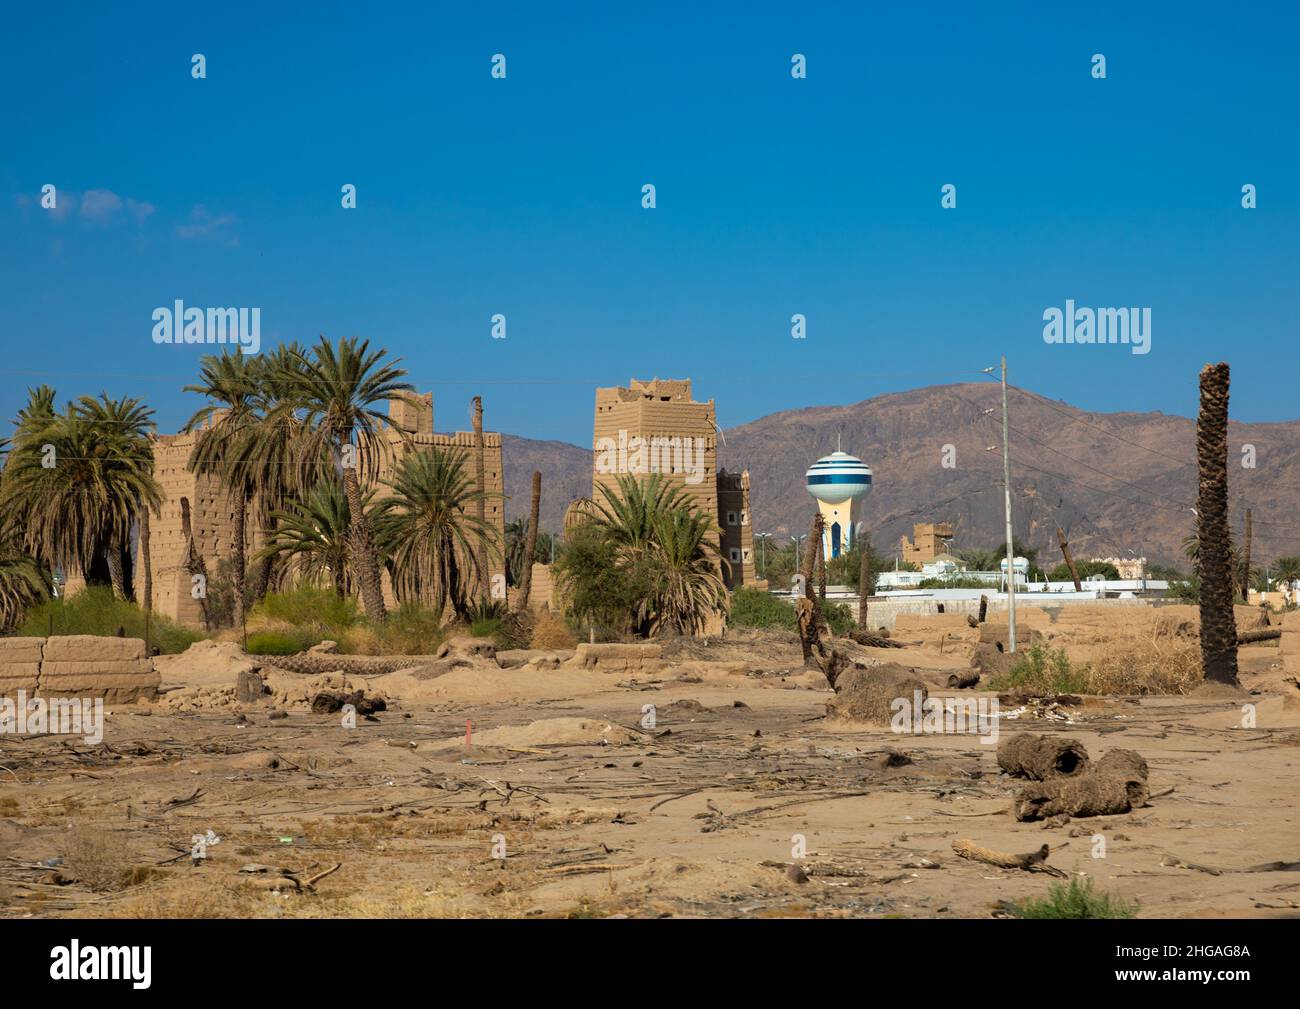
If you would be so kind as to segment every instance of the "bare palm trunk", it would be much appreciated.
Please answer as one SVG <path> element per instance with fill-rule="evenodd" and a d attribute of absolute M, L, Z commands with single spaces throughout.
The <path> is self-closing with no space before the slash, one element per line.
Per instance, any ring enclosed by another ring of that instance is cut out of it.
<path fill-rule="evenodd" d="M 1197 424 L 1199 565 L 1201 580 L 1200 607 L 1200 638 L 1204 678 L 1209 681 L 1238 686 L 1237 639 L 1233 607 L 1234 597 L 1231 544 L 1228 523 L 1227 442 L 1230 371 L 1227 363 L 1205 366 L 1200 374 L 1200 410 Z"/>
<path fill-rule="evenodd" d="M 1058 541 L 1077 593 L 1082 591 L 1081 583 L 1074 560 L 1070 551 L 1068 543 L 1062 530 L 1058 525 L 1057 530 Z"/>
<path fill-rule="evenodd" d="M 475 511 L 480 533 L 477 553 L 480 595 L 485 604 L 489 601 L 489 576 L 487 562 L 488 558 L 486 544 L 483 538 L 483 530 L 486 514 L 484 495 L 486 491 L 484 438 L 483 431 L 483 412 L 481 396 L 475 396 L 472 401 L 472 422 L 475 441 L 476 490 L 478 496 L 475 506 Z"/>
<path fill-rule="evenodd" d="M 110 537 L 106 552 L 106 559 L 114 595 L 121 600 L 127 600 L 128 596 L 124 569 L 122 561 L 122 549 L 118 536 L 115 534 Z"/>
<path fill-rule="evenodd" d="M 246 501 L 242 490 L 230 494 L 233 511 L 232 550 L 232 572 L 234 599 L 234 622 L 236 627 L 243 627 L 246 601 Z"/>
<path fill-rule="evenodd" d="M 355 467 L 345 467 L 343 471 L 345 492 L 348 500 L 351 517 L 351 533 L 356 555 L 355 562 L 365 612 L 373 620 L 386 621 L 386 608 L 384 603 L 377 556 L 368 517 L 364 512 L 359 482 Z"/>
<path fill-rule="evenodd" d="M 541 473 L 535 470 L 532 480 L 532 492 L 530 510 L 530 520 L 525 545 L 519 592 L 515 607 L 517 612 L 522 612 L 527 609 L 531 588 L 531 570 L 534 562 L 539 521 L 541 489 Z"/>
<path fill-rule="evenodd" d="M 823 539 L 819 536 L 818 541 L 817 568 L 818 567 L 818 590 L 819 599 L 824 601 L 826 597 L 826 589 L 827 579 L 825 547 Z"/>
<path fill-rule="evenodd" d="M 808 542 L 801 565 L 800 574 L 804 596 L 813 606 L 807 632 L 801 634 L 801 642 L 805 664 L 814 661 L 813 642 L 813 635 L 820 616 L 820 609 L 813 587 L 813 581 L 817 560 L 821 552 L 820 546 L 823 524 L 822 516 L 819 511 L 813 519 Z M 801 624 L 801 633 L 805 630 Z"/>
<path fill-rule="evenodd" d="M 149 509 L 147 505 L 140 511 L 139 522 L 139 547 L 142 572 L 141 603 L 144 610 L 152 611 L 152 577 L 150 535 L 150 518 Z"/>
<path fill-rule="evenodd" d="M 867 630 L 868 598 L 871 593 L 870 577 L 871 559 L 871 552 L 870 541 L 864 537 L 865 541 L 861 548 L 861 561 L 859 575 L 859 598 L 858 629 Z"/>
<path fill-rule="evenodd" d="M 1252 515 L 1251 509 L 1247 508 L 1245 518 L 1245 538 L 1242 574 L 1243 583 L 1241 587 L 1243 602 L 1249 603 L 1249 598 L 1251 563 Z"/>
<path fill-rule="evenodd" d="M 191 594 L 199 604 L 205 628 L 210 631 L 212 626 L 207 590 L 207 575 L 205 563 L 194 542 L 192 531 L 190 505 L 187 497 L 180 497 L 184 568 L 191 578 Z M 197 574 L 202 579 L 198 585 L 194 585 L 194 578 Z"/>

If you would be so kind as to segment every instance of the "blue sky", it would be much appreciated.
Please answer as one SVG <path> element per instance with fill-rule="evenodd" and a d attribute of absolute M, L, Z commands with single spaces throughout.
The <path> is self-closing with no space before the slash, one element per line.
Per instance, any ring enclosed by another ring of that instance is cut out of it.
<path fill-rule="evenodd" d="M 145 396 L 164 431 L 176 429 L 198 404 L 182 392 L 201 350 L 152 343 L 152 310 L 170 305 L 261 307 L 263 341 L 362 334 L 402 355 L 417 387 L 434 390 L 438 429 L 468 427 L 467 399 L 482 391 L 491 429 L 590 444 L 593 388 L 637 377 L 693 377 L 698 398 L 716 398 L 723 426 L 788 408 L 854 402 L 883 392 L 970 379 L 1006 352 L 1015 384 L 1092 409 L 1195 413 L 1195 373 L 1209 359 L 1233 363 L 1233 414 L 1244 421 L 1296 418 L 1296 296 L 1300 288 L 1300 165 L 1296 7 L 1181 4 L 992 5 L 666 4 L 629 11 L 619 4 L 499 4 L 467 14 L 462 5 L 233 4 L 188 13 L 163 4 L 9 9 L 0 50 L 0 416 L 11 419 L 30 385 L 49 381 L 63 397 L 102 391 Z M 1153 350 L 1044 344 L 1042 312 L 1069 299 L 1081 305 L 1151 307 Z M 59 212 L 38 206 L 45 183 L 59 187 Z M 808 79 L 790 77 L 791 54 L 806 54 Z M 957 186 L 957 209 L 940 209 L 940 186 Z M 807 316 L 807 340 L 790 338 L 792 314 Z M 342 184 L 357 185 L 357 209 L 340 208 Z M 1243 184 L 1258 186 L 1258 209 L 1241 209 Z M 492 314 L 507 316 L 507 339 L 490 339 Z M 191 78 L 191 54 L 207 56 L 207 79 Z M 492 54 L 506 54 L 507 79 L 490 77 Z M 642 184 L 657 186 L 657 208 L 641 209 Z M 1092 54 L 1106 55 L 1107 79 L 1091 77 Z"/>

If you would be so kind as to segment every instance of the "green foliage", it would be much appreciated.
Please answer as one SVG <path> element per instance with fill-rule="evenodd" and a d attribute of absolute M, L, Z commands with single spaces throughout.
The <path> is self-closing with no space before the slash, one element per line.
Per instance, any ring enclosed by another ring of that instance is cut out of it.
<path fill-rule="evenodd" d="M 111 588 L 106 586 L 90 586 L 67 598 L 50 599 L 30 610 L 15 633 L 21 636 L 34 636 L 82 634 L 116 637 L 120 629 L 126 637 L 145 638 L 145 612 L 137 604 L 116 598 Z M 166 654 L 180 653 L 206 635 L 185 628 L 154 612 L 149 619 L 149 645 Z"/>
<path fill-rule="evenodd" d="M 1166 591 L 1164 598 L 1192 604 L 1198 604 L 1200 600 L 1200 580 L 1198 575 L 1194 574 L 1184 580 L 1171 582 Z"/>
<path fill-rule="evenodd" d="M 794 607 L 768 592 L 750 587 L 740 587 L 732 593 L 732 606 L 728 624 L 735 627 L 774 628 L 797 631 L 797 621 Z"/>
<path fill-rule="evenodd" d="M 742 587 L 732 592 L 729 625 L 736 627 L 774 628 L 787 630 L 797 633 L 798 625 L 794 606 L 767 592 L 752 588 Z M 847 605 L 828 600 L 822 603 L 823 613 L 833 634 L 841 635 L 856 626 L 852 611 Z"/>
<path fill-rule="evenodd" d="M 1007 674 L 994 678 L 990 684 L 991 689 L 998 691 L 1023 688 L 1048 694 L 1087 692 L 1087 672 L 1072 668 L 1068 656 L 1063 648 L 1053 650 L 1041 644 L 1034 644 L 1016 660 L 1012 668 Z"/>
<path fill-rule="evenodd" d="M 445 636 L 442 626 L 441 616 L 437 611 L 413 601 L 401 603 L 397 610 L 389 613 L 386 622 L 378 626 L 377 633 L 382 654 L 391 655 L 427 655 L 435 652 Z"/>
<path fill-rule="evenodd" d="M 1094 890 L 1093 881 L 1080 882 L 1080 877 L 1072 876 L 1068 886 L 1061 883 L 1052 883 L 1047 898 L 1025 901 L 1015 906 L 1014 915 L 1022 919 L 1131 919 L 1136 917 L 1139 907 L 1138 902 L 1131 902 Z"/>
<path fill-rule="evenodd" d="M 1108 580 L 1119 580 L 1121 576 L 1114 564 L 1107 562 L 1090 560 L 1075 563 L 1081 581 L 1085 581 L 1091 577 L 1099 574 Z M 1047 576 L 1049 581 L 1071 581 L 1071 576 L 1068 565 L 1063 561 L 1054 566 Z"/>
<path fill-rule="evenodd" d="M 314 636 L 308 633 L 302 634 L 272 630 L 253 632 L 248 635 L 246 650 L 247 654 L 270 655 L 290 655 L 299 653 L 322 639 L 312 640 Z"/>
<path fill-rule="evenodd" d="M 340 597 L 330 589 L 305 585 L 280 593 L 270 593 L 253 608 L 249 618 L 261 617 L 267 620 L 291 625 L 311 633 L 320 631 L 335 639 L 361 620 L 356 599 L 350 596 Z"/>
<path fill-rule="evenodd" d="M 599 641 L 619 637 L 629 632 L 636 596 L 644 590 L 641 573 L 637 568 L 617 564 L 617 548 L 593 522 L 584 522 L 571 531 L 556 560 L 556 576 L 563 589 L 563 597 L 580 637 L 585 637 L 592 630 Z"/>
<path fill-rule="evenodd" d="M 966 588 L 985 589 L 994 588 L 987 581 L 974 577 L 955 574 L 949 577 L 924 578 L 917 587 L 921 589 Z"/>

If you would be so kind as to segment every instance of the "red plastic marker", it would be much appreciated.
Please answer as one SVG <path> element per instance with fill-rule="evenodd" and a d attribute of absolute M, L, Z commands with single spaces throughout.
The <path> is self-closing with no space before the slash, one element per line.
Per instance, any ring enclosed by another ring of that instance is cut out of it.
<path fill-rule="evenodd" d="M 470 719 L 467 718 L 465 744 L 468 750 L 471 746 L 471 738 L 472 724 Z"/>

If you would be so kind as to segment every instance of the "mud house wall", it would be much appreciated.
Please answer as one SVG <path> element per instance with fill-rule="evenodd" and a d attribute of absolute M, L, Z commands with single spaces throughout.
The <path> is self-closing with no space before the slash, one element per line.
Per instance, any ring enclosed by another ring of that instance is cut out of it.
<path fill-rule="evenodd" d="M 390 420 L 394 426 L 406 432 L 409 439 L 405 442 L 396 430 L 388 430 L 387 437 L 390 449 L 380 464 L 377 485 L 377 497 L 381 498 L 390 492 L 385 482 L 393 480 L 398 462 L 405 453 L 435 447 L 442 449 L 451 448 L 464 453 L 467 476 L 472 486 L 475 480 L 475 433 L 462 431 L 451 434 L 434 433 L 433 397 L 431 393 L 390 399 Z M 486 521 L 496 534 L 495 550 L 488 550 L 489 576 L 505 573 L 504 556 L 505 510 L 502 438 L 501 433 L 485 431 L 483 436 L 486 501 L 484 510 Z M 386 605 L 396 605 L 390 577 L 385 571 L 383 578 Z M 462 558 L 462 570 L 468 570 L 466 559 Z"/>
<path fill-rule="evenodd" d="M 15 698 L 19 688 L 30 696 L 92 698 L 100 697 L 112 703 L 128 703 L 139 699 L 156 697 L 161 680 L 146 653 L 143 639 L 79 635 L 0 639 L 0 696 Z"/>

